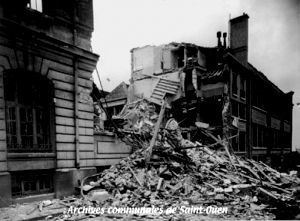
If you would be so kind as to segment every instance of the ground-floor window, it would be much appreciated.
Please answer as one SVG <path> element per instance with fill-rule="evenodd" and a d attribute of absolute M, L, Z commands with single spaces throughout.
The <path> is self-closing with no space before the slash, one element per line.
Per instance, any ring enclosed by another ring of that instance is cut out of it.
<path fill-rule="evenodd" d="M 291 138 L 290 133 L 286 132 L 282 132 L 281 135 L 280 139 L 279 143 L 280 141 L 280 146 L 284 148 L 291 148 Z"/>
<path fill-rule="evenodd" d="M 246 152 L 246 133 L 243 131 L 239 131 L 237 136 L 236 137 L 232 139 L 232 146 L 234 151 L 237 152 Z"/>
<path fill-rule="evenodd" d="M 271 129 L 271 148 L 274 149 L 279 148 L 279 137 L 280 131 L 276 129 Z"/>
<path fill-rule="evenodd" d="M 253 123 L 252 126 L 252 141 L 253 147 L 267 147 L 267 128 L 265 126 Z"/>
<path fill-rule="evenodd" d="M 45 170 L 35 170 L 33 171 L 23 171 L 13 172 L 11 173 L 12 189 L 12 196 L 15 197 L 22 197 L 30 195 L 46 193 L 50 193 L 54 191 L 53 181 L 53 177 L 54 175 L 53 171 Z"/>
<path fill-rule="evenodd" d="M 53 125 L 53 114 L 54 114 L 52 102 L 53 102 L 53 86 L 51 81 L 37 73 L 17 71 L 7 71 L 4 75 L 4 89 L 6 112 L 6 120 L 7 148 L 9 152 L 51 152 L 53 147 L 53 140 L 51 134 L 51 125 Z"/>

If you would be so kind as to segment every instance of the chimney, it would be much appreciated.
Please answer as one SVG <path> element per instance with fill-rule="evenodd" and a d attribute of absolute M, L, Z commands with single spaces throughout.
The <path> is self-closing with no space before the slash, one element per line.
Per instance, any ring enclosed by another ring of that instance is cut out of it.
<path fill-rule="evenodd" d="M 225 31 L 223 34 L 223 46 L 226 50 L 227 45 L 226 42 L 227 33 Z"/>
<path fill-rule="evenodd" d="M 218 42 L 218 46 L 219 48 L 222 47 L 221 39 L 221 35 L 222 35 L 221 31 L 218 31 L 217 34 Z"/>
<path fill-rule="evenodd" d="M 230 39 L 229 46 L 233 55 L 242 63 L 247 66 L 248 60 L 248 22 L 249 16 L 245 13 L 244 12 L 241 16 L 234 18 L 229 21 L 230 25 Z"/>

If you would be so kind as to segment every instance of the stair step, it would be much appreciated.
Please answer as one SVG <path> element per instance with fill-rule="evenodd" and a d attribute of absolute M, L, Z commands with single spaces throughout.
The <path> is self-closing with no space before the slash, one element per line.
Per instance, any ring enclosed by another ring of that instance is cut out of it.
<path fill-rule="evenodd" d="M 160 82 L 156 85 L 159 86 L 163 86 L 171 88 L 174 88 L 176 89 L 180 86 L 178 85 L 174 85 L 162 82 Z"/>
<path fill-rule="evenodd" d="M 174 94 L 176 94 L 178 89 L 167 89 L 160 87 L 157 88 L 164 90 L 164 92 Z"/>
<path fill-rule="evenodd" d="M 155 89 L 154 88 L 153 94 L 163 95 L 167 92 L 159 90 Z"/>
<path fill-rule="evenodd" d="M 155 98 L 160 100 L 163 99 L 163 96 L 153 94 L 152 93 L 151 98 Z"/>
<path fill-rule="evenodd" d="M 160 79 L 160 82 L 165 83 L 171 84 L 173 85 L 177 85 L 180 83 L 175 81 L 164 79 Z"/>
<path fill-rule="evenodd" d="M 176 89 L 171 89 L 167 88 L 167 90 L 164 86 L 163 88 L 159 86 L 160 87 L 157 87 L 153 90 L 155 91 L 159 91 L 161 93 L 166 93 L 170 91 L 178 92 L 176 91 L 179 89 L 174 90 Z"/>

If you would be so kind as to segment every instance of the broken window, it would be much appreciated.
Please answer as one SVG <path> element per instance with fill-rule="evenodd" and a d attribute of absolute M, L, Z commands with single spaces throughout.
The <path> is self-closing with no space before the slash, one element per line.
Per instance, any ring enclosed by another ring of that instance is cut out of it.
<path fill-rule="evenodd" d="M 28 8 L 41 12 L 43 12 L 42 1 L 43 0 L 30 0 L 29 2 L 28 0 L 27 7 Z"/>
<path fill-rule="evenodd" d="M 12 191 L 12 196 L 15 197 L 21 197 L 30 195 L 48 193 L 53 192 L 54 188 L 53 183 L 53 171 L 43 170 L 39 171 L 37 170 L 35 171 L 27 171 L 13 172 L 11 173 Z"/>
<path fill-rule="evenodd" d="M 13 152 L 30 152 L 34 151 L 43 152 L 52 151 L 50 128 L 51 122 L 52 104 L 52 86 L 50 81 L 37 74 L 24 72 L 20 73 L 12 72 L 7 72 L 4 76 L 4 81 L 5 89 L 4 87 L 6 106 L 6 119 L 7 143 L 8 151 Z"/>

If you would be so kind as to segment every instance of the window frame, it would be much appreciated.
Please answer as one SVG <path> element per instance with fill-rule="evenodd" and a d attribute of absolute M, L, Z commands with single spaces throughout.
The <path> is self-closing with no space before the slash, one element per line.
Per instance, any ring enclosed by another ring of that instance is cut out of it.
<path fill-rule="evenodd" d="M 240 77 L 240 82 L 239 86 L 240 84 L 239 93 L 240 96 L 239 96 L 242 100 L 246 100 L 247 86 L 247 82 L 245 77 L 241 76 Z"/>
<path fill-rule="evenodd" d="M 23 153 L 28 152 L 54 152 L 54 145 L 55 141 L 54 138 L 55 134 L 54 129 L 54 104 L 53 99 L 54 87 L 52 82 L 45 77 L 37 73 L 22 71 L 8 71 L 3 73 L 4 87 L 5 113 L 6 115 L 5 121 L 6 125 L 7 149 L 8 152 L 19 152 Z M 21 83 L 28 90 L 33 89 L 30 93 L 32 95 L 30 103 L 22 103 L 19 101 L 20 93 L 20 87 Z M 27 125 L 22 133 L 22 126 L 21 111 L 26 109 L 30 115 L 31 113 L 31 121 L 27 122 L 27 123 L 31 129 L 31 134 L 26 132 L 28 131 Z M 10 111 L 13 107 L 14 116 L 15 116 L 14 122 L 15 126 L 15 133 L 12 133 L 11 128 L 11 120 Z M 7 86 L 14 85 L 14 91 L 13 100 L 8 100 L 7 95 L 11 90 Z M 43 113 L 41 124 L 38 121 L 37 111 Z M 26 136 L 32 139 L 28 144 L 24 144 L 25 139 Z M 34 93 L 39 93 L 47 97 L 38 98 Z M 38 127 L 42 125 L 42 133 L 38 133 Z M 11 142 L 11 137 L 16 136 L 16 142 Z M 42 104 L 37 102 L 40 99 L 46 99 Z M 42 84 L 42 88 L 37 84 Z M 39 139 L 44 141 L 39 143 Z M 26 78 L 25 82 L 23 82 L 24 78 Z M 41 135 L 43 139 L 40 139 Z"/>
<path fill-rule="evenodd" d="M 267 128 L 266 126 L 255 123 L 252 123 L 252 144 L 253 148 L 260 149 L 266 149 L 267 147 L 268 140 L 267 135 Z"/>
<path fill-rule="evenodd" d="M 232 71 L 232 85 L 231 89 L 232 93 L 232 96 L 237 98 L 238 96 L 238 74 L 236 72 Z"/>
<path fill-rule="evenodd" d="M 11 175 L 12 186 L 11 184 L 12 191 L 12 196 L 13 198 L 29 196 L 30 195 L 36 195 L 41 194 L 50 193 L 54 192 L 54 174 L 52 170 L 41 170 L 39 171 L 33 170 L 31 171 L 13 172 Z M 31 189 L 26 189 L 26 184 L 31 182 L 33 184 Z"/>

